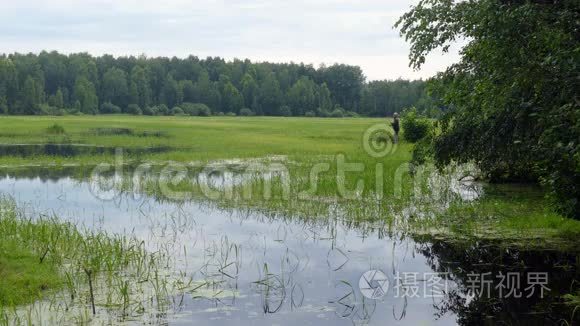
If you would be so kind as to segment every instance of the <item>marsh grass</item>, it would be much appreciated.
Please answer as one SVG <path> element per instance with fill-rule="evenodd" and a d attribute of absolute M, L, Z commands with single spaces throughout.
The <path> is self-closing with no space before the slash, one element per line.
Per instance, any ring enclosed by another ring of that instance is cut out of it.
<path fill-rule="evenodd" d="M 87 131 L 85 135 L 92 136 L 124 136 L 147 137 L 169 137 L 168 133 L 160 130 L 150 131 L 151 130 L 140 131 L 136 131 L 132 128 L 112 127 L 104 128 L 103 126 L 98 128 L 92 128 Z"/>
<path fill-rule="evenodd" d="M 65 128 L 60 125 L 55 123 L 47 128 L 46 131 L 47 134 L 56 135 L 60 135 L 65 134 Z"/>
<path fill-rule="evenodd" d="M 40 216 L 35 218 L 24 215 L 9 198 L 1 198 L 0 203 L 0 253 L 0 276 L 0 324 L 71 323 L 94 320 L 125 320 L 170 309 L 173 303 L 169 298 L 178 293 L 193 291 L 192 276 L 167 268 L 171 265 L 169 253 L 161 250 L 151 253 L 146 250 L 144 242 L 128 235 L 115 235 L 97 231 L 81 230 L 73 224 L 60 222 L 57 217 Z"/>
<path fill-rule="evenodd" d="M 327 173 L 318 176 L 316 191 L 303 196 L 305 190 L 310 189 L 309 166 L 303 162 L 289 161 L 291 179 L 289 197 L 284 197 L 284 186 L 280 177 L 256 174 L 240 178 L 240 182 L 214 187 L 221 192 L 218 198 L 209 199 L 200 184 L 199 177 L 204 172 L 191 168 L 190 176 L 179 182 L 161 185 L 154 169 L 154 177 L 146 179 L 136 187 L 131 178 L 124 178 L 123 191 L 132 192 L 137 189 L 147 196 L 153 197 L 160 201 L 184 201 L 195 200 L 225 210 L 249 211 L 278 220 L 288 219 L 309 225 L 328 226 L 338 221 L 344 225 L 358 229 L 375 228 L 386 234 L 401 233 L 411 235 L 431 234 L 440 237 L 463 239 L 502 239 L 515 245 L 551 246 L 574 248 L 580 229 L 580 223 L 560 216 L 549 209 L 538 189 L 523 188 L 511 191 L 509 195 L 497 194 L 487 186 L 491 195 L 479 198 L 463 199 L 454 186 L 468 172 L 463 168 L 449 169 L 442 174 L 434 170 L 418 179 L 408 171 L 403 174 L 399 191 L 396 184 L 387 180 L 381 188 L 384 193 L 377 193 L 376 187 L 368 187 L 355 199 L 342 198 L 337 191 L 336 167 L 331 167 Z M 355 175 L 346 179 L 346 188 L 353 189 L 357 181 L 363 180 L 366 185 L 373 184 L 375 175 Z M 388 161 L 382 161 L 384 170 L 391 174 L 402 160 L 393 160 L 390 166 Z M 176 193 L 185 195 L 178 198 L 167 198 L 167 188 Z M 265 194 L 265 178 L 271 185 L 271 191 Z M 237 165 L 229 171 L 237 169 L 244 171 L 243 166 Z M 369 160 L 364 163 L 373 166 L 377 161 Z"/>
<path fill-rule="evenodd" d="M 40 263 L 39 257 L 27 250 L 20 247 L 18 242 L 13 240 L 4 239 L 0 245 L 0 307 L 11 306 L 31 303 L 42 296 L 44 292 L 59 289 L 62 285 L 62 280 L 57 275 L 58 272 L 53 264 L 46 264 Z"/>
<path fill-rule="evenodd" d="M 452 187 L 465 171 L 448 171 L 440 175 L 420 175 L 408 167 L 413 146 L 402 141 L 390 155 L 379 158 L 370 157 L 362 146 L 362 136 L 367 128 L 385 120 L 369 119 L 132 117 L 120 116 L 72 117 L 0 117 L 0 143 L 13 144 L 21 143 L 46 144 L 46 126 L 57 123 L 67 130 L 66 135 L 51 135 L 50 141 L 66 140 L 72 143 L 128 148 L 168 147 L 168 151 L 138 153 L 124 157 L 122 183 L 116 186 L 121 193 L 151 197 L 159 201 L 184 202 L 191 200 L 263 222 L 299 223 L 307 230 L 323 233 L 321 239 L 333 241 L 341 226 L 356 230 L 363 237 L 373 234 L 394 239 L 409 237 L 442 238 L 449 242 L 470 240 L 495 239 L 507 245 L 567 248 L 576 246 L 580 230 L 580 223 L 562 218 L 545 207 L 541 192 L 505 192 L 493 193 L 472 201 L 462 199 Z M 220 241 L 202 245 L 203 263 L 196 276 L 175 267 L 175 247 L 164 246 L 148 251 L 144 242 L 128 234 L 120 235 L 82 229 L 51 216 L 26 216 L 7 198 L 0 201 L 0 276 L 6 275 L 5 282 L 0 281 L 0 324 L 115 324 L 124 321 L 155 324 L 181 305 L 185 296 L 220 304 L 239 296 L 237 283 L 242 264 L 242 247 L 223 236 Z M 1 156 L 0 166 L 18 168 L 10 174 L 31 178 L 51 179 L 66 176 L 86 182 L 95 164 L 116 162 L 114 155 L 103 153 L 65 157 L 38 155 L 31 157 Z M 257 264 L 259 277 L 252 283 L 265 314 L 278 312 L 284 301 L 289 301 L 292 309 L 301 308 L 306 291 L 292 278 L 300 263 L 287 252 L 280 260 L 280 267 L 270 261 Z M 223 166 L 234 175 L 231 182 L 212 186 L 222 194 L 217 198 L 208 198 L 201 187 L 207 162 Z M 289 196 L 284 196 L 285 185 L 279 176 L 258 173 L 241 176 L 250 162 L 267 164 L 283 163 L 290 173 Z M 165 176 L 170 182 L 162 187 L 160 173 L 172 162 L 187 167 L 188 177 L 173 183 L 171 174 Z M 338 177 L 337 155 L 344 155 L 345 161 L 364 165 L 364 171 Z M 335 302 L 343 317 L 350 317 L 355 307 L 347 298 L 355 294 L 353 286 L 345 282 L 351 290 Z M 152 168 L 138 185 L 134 183 L 133 172 L 142 163 L 149 163 Z M 338 187 L 339 179 L 350 192 L 360 183 L 366 186 L 352 198 L 345 198 Z M 316 164 L 327 164 L 328 169 L 317 175 L 313 189 L 311 172 Z M 177 221 L 169 217 L 163 228 L 196 221 Z M 22 165 L 41 166 L 46 172 L 32 173 Z M 187 194 L 182 197 L 167 197 L 168 191 Z M 378 135 L 374 142 L 384 144 L 387 136 Z M 272 183 L 271 193 L 266 192 L 265 181 Z M 377 173 L 380 169 L 382 183 L 377 186 Z M 279 230 L 278 238 L 283 242 L 284 232 Z M 370 303 L 362 312 L 375 308 Z M 340 269 L 344 265 L 339 263 L 332 269 Z"/>
<path fill-rule="evenodd" d="M 136 188 L 131 183 L 131 171 L 143 161 L 157 167 L 154 174 L 172 161 L 186 166 L 193 177 L 170 185 L 171 190 L 191 193 L 184 200 L 206 201 L 225 209 L 253 209 L 268 215 L 287 218 L 291 216 L 307 221 L 338 219 L 350 224 L 379 222 L 411 232 L 425 232 L 501 236 L 508 234 L 525 238 L 556 237 L 571 239 L 580 234 L 580 222 L 566 220 L 551 212 L 541 194 L 522 193 L 521 198 L 510 191 L 471 202 L 462 200 L 449 191 L 451 182 L 447 179 L 445 186 L 434 189 L 423 180 L 416 181 L 417 176 L 404 166 L 410 161 L 413 145 L 403 141 L 398 144 L 395 150 L 385 157 L 373 158 L 363 148 L 363 135 L 368 128 L 379 123 L 389 125 L 386 119 L 351 118 L 341 119 L 253 117 L 141 117 L 117 115 L 105 116 L 25 117 L 0 117 L 3 132 L 0 136 L 0 143 L 46 143 L 45 129 L 54 123 L 66 128 L 69 142 L 125 148 L 123 190 L 131 191 Z M 232 195 L 208 200 L 198 183 L 192 181 L 206 163 L 234 159 L 238 160 L 242 172 L 246 162 L 264 158 L 266 164 L 272 156 L 283 156 L 291 177 L 291 189 L 289 198 L 281 198 L 282 186 L 280 179 L 272 178 L 273 191 L 271 199 L 264 200 L 264 176 L 257 175 L 245 180 L 243 184 L 234 184 L 229 191 Z M 85 155 L 81 154 L 69 157 L 42 155 L 32 157 L 1 156 L 0 163 L 3 167 L 41 166 L 60 167 L 73 165 L 80 169 L 88 169 L 98 163 L 115 164 L 115 156 L 111 153 Z M 347 190 L 354 190 L 358 182 L 363 182 L 365 187 L 354 201 L 344 199 L 337 186 L 337 155 L 343 155 L 347 163 L 362 163 L 365 169 L 362 173 L 346 173 L 344 183 Z M 162 200 L 174 200 L 163 194 L 158 181 L 153 177 L 138 188 L 141 193 Z M 330 168 L 317 176 L 315 189 L 310 192 L 312 166 L 326 162 Z M 137 152 L 131 155 L 130 148 L 156 148 L 167 148 L 157 152 Z M 374 141 L 380 144 L 390 136 L 384 132 L 375 135 Z M 383 173 L 381 186 L 377 187 L 377 168 Z M 242 196 L 247 185 L 251 190 L 251 197 Z M 156 130 L 163 131 L 152 136 L 140 137 Z M 415 190 L 418 186 L 422 195 L 417 197 Z"/>

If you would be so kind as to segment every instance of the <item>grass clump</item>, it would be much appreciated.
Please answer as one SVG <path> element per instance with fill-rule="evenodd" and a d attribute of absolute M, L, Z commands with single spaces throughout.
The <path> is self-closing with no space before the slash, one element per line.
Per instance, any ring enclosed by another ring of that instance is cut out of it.
<path fill-rule="evenodd" d="M 65 134 L 65 130 L 63 126 L 60 125 L 55 123 L 47 128 L 46 129 L 46 133 L 52 135 L 61 135 Z"/>
<path fill-rule="evenodd" d="M 179 285 L 192 283 L 181 279 L 164 277 L 161 281 L 157 275 L 167 275 L 165 269 L 168 264 L 166 253 L 148 253 L 143 242 L 131 236 L 107 234 L 103 231 L 80 230 L 74 224 L 58 221 L 57 217 L 27 217 L 15 205 L 12 199 L 0 198 L 0 283 L 0 324 L 35 324 L 38 319 L 46 320 L 43 315 L 50 311 L 55 314 L 50 322 L 69 324 L 80 317 L 86 320 L 87 316 L 96 316 L 100 314 L 113 315 L 122 320 L 142 313 L 147 309 L 161 310 L 171 292 Z M 65 306 L 65 310 L 52 310 L 52 306 Z"/>
<path fill-rule="evenodd" d="M 89 130 L 89 134 L 92 134 L 97 136 L 112 135 L 133 135 L 134 131 L 130 128 L 106 128 L 100 127 L 98 128 L 92 128 Z"/>
<path fill-rule="evenodd" d="M 38 256 L 34 255 L 30 250 L 22 249 L 16 241 L 11 240 L 9 241 L 3 241 L 0 245 L 0 307 L 25 304 L 30 303 L 42 297 L 45 292 L 51 290 L 59 289 L 63 283 L 54 264 L 46 263 L 42 263 Z"/>

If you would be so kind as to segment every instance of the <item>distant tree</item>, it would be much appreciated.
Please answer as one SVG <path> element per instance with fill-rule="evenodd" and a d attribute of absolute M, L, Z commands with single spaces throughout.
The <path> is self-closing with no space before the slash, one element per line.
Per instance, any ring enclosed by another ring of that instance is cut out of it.
<path fill-rule="evenodd" d="M 67 78 L 69 85 L 73 86 L 76 85 L 76 81 L 80 79 L 80 78 L 84 78 L 93 84 L 95 88 L 98 86 L 99 78 L 98 69 L 95 62 L 91 56 L 85 53 L 80 53 L 78 54 L 73 54 L 69 56 L 69 60 L 67 68 Z"/>
<path fill-rule="evenodd" d="M 25 81 L 22 93 L 22 101 L 23 109 L 22 113 L 27 114 L 36 114 L 40 113 L 40 106 L 43 102 L 44 93 L 43 88 L 40 82 L 29 76 Z"/>
<path fill-rule="evenodd" d="M 183 103 L 203 103 L 216 111 L 233 110 L 237 112 L 245 106 L 258 115 L 276 115 L 282 105 L 291 106 L 293 115 L 303 115 L 306 111 L 331 112 L 336 103 L 352 111 L 370 115 L 384 115 L 407 106 L 415 106 L 421 111 L 437 112 L 438 107 L 434 107 L 432 98 L 424 97 L 424 81 L 383 81 L 380 88 L 372 83 L 364 83 L 364 77 L 360 73 L 360 68 L 346 65 L 322 66 L 316 70 L 312 65 L 294 64 L 253 63 L 248 60 L 227 61 L 218 57 L 202 59 L 192 56 L 184 59 L 174 58 L 120 57 L 116 58 L 110 55 L 95 57 L 85 53 L 67 55 L 44 51 L 39 54 L 20 54 L 0 55 L 0 96 L 3 100 L 3 107 L 11 113 L 33 114 L 30 104 L 31 99 L 23 96 L 25 85 L 29 77 L 34 80 L 34 86 L 28 81 L 28 92 L 34 89 L 50 96 L 42 96 L 41 103 L 47 102 L 51 107 L 72 108 L 77 106 L 76 87 L 77 81 L 83 78 L 91 83 L 95 89 L 97 103 L 111 103 L 124 108 L 132 102 L 143 109 L 160 105 L 179 106 Z M 62 106 L 57 98 L 58 89 L 62 94 Z M 243 104 L 239 104 L 239 98 L 243 98 Z M 369 105 L 364 103 L 378 103 Z"/>
<path fill-rule="evenodd" d="M 118 68 L 110 68 L 103 76 L 101 87 L 101 100 L 103 101 L 110 102 L 122 107 L 126 106 L 129 99 L 129 89 L 127 79 L 127 74 L 122 70 Z"/>
<path fill-rule="evenodd" d="M 241 91 L 244 98 L 246 108 L 252 108 L 255 110 L 254 106 L 255 100 L 258 96 L 259 88 L 258 84 L 250 73 L 246 73 L 243 78 L 241 82 Z"/>
<path fill-rule="evenodd" d="M 74 96 L 80 105 L 79 111 L 86 114 L 96 114 L 98 111 L 98 100 L 95 87 L 86 77 L 81 77 L 76 80 L 74 91 Z"/>
<path fill-rule="evenodd" d="M 307 111 L 313 110 L 318 106 L 316 94 L 316 84 L 307 77 L 301 77 L 289 90 L 287 96 L 287 101 L 288 105 L 292 108 L 293 115 L 298 116 L 302 116 Z"/>
<path fill-rule="evenodd" d="M 54 96 L 54 101 L 52 105 L 56 107 L 57 108 L 62 109 L 65 107 L 64 100 L 64 96 L 61 88 L 59 87 L 57 90 L 56 94 Z"/>
<path fill-rule="evenodd" d="M 149 105 L 151 101 L 151 91 L 147 74 L 143 68 L 139 66 L 134 66 L 131 71 L 130 80 L 130 94 L 129 98 L 131 103 L 135 103 L 141 107 L 145 107 Z"/>
<path fill-rule="evenodd" d="M 18 77 L 16 67 L 11 59 L 4 58 L 0 58 L 0 97 L 3 101 L 6 110 L 8 110 L 9 106 L 15 102 L 18 89 Z"/>
<path fill-rule="evenodd" d="M 259 98 L 260 105 L 264 114 L 269 115 L 280 115 L 279 109 L 282 105 L 282 93 L 278 82 L 273 74 L 268 74 L 262 82 L 260 87 Z"/>
<path fill-rule="evenodd" d="M 175 80 L 171 74 L 168 74 L 164 83 L 161 95 L 161 101 L 171 107 L 172 106 L 181 104 L 183 101 L 183 94 L 182 90 L 179 86 L 178 82 Z"/>
<path fill-rule="evenodd" d="M 183 102 L 196 102 L 199 100 L 194 84 L 191 80 L 183 80 L 178 84 L 180 84 L 179 86 L 183 95 Z"/>
<path fill-rule="evenodd" d="M 365 80 L 362 70 L 358 67 L 341 64 L 337 64 L 321 70 L 321 72 L 323 77 L 334 98 L 335 102 L 343 107 L 354 110 L 357 110 L 357 105 L 360 99 L 361 93 Z"/>
<path fill-rule="evenodd" d="M 319 88 L 317 92 L 318 102 L 318 106 L 321 110 L 328 111 L 332 110 L 333 106 L 330 91 L 327 86 L 324 82 Z"/>
<path fill-rule="evenodd" d="M 237 89 L 232 83 L 228 81 L 224 85 L 222 93 L 222 109 L 226 112 L 230 112 L 239 113 L 244 104 L 244 99 Z"/>
<path fill-rule="evenodd" d="M 195 84 L 196 93 L 198 97 L 200 102 L 206 104 L 213 109 L 221 109 L 221 96 L 217 87 L 214 83 L 210 80 L 208 72 L 204 70 L 200 74 L 199 78 Z"/>

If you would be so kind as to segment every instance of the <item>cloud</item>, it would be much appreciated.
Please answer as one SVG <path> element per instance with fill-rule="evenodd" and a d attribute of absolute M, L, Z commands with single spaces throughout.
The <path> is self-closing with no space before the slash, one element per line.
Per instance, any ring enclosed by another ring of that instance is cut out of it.
<path fill-rule="evenodd" d="M 228 58 L 248 58 L 256 60 L 305 62 L 315 64 L 341 62 L 362 66 L 369 79 L 380 79 L 428 77 L 457 59 L 457 55 L 437 56 L 419 73 L 407 67 L 408 46 L 392 27 L 397 19 L 415 0 L 394 0 L 386 1 L 364 0 L 299 0 L 293 1 L 271 0 L 200 0 L 196 1 L 180 0 L 40 0 L 20 0 L 4 4 L 0 16 L 0 41 L 5 52 L 38 52 L 42 50 L 56 50 L 64 52 L 88 52 L 97 55 L 107 53 L 115 55 L 146 54 L 150 56 L 185 56 L 192 54 L 202 57 L 210 55 Z"/>

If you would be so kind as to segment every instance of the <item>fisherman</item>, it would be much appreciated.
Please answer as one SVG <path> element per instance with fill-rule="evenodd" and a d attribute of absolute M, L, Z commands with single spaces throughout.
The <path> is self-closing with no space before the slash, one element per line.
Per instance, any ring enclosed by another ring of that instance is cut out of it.
<path fill-rule="evenodd" d="M 399 115 L 396 111 L 393 116 L 393 118 L 392 127 L 395 133 L 394 142 L 394 143 L 398 143 L 400 127 Z"/>

